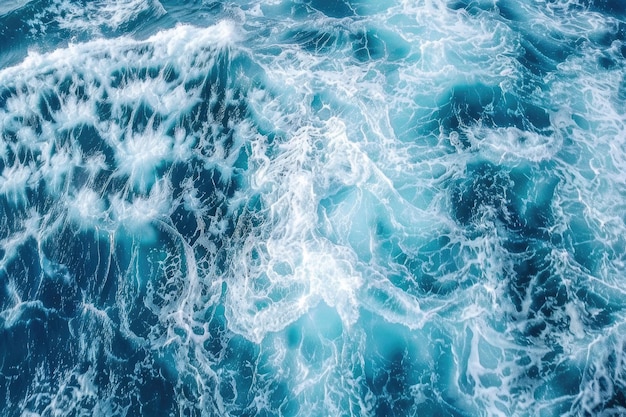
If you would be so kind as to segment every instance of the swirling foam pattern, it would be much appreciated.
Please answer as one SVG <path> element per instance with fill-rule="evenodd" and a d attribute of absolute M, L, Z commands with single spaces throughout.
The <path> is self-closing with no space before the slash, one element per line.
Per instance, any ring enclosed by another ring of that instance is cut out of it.
<path fill-rule="evenodd" d="M 277 0 L 218 2 L 203 0 L 9 0 L 0 5 L 0 412 L 2 416 L 614 416 L 626 414 L 626 8 L 614 0 Z"/>

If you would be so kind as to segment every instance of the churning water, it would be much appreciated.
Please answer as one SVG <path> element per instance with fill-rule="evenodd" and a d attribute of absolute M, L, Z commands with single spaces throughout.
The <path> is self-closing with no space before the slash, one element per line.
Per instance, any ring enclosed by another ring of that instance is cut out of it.
<path fill-rule="evenodd" d="M 618 0 L 283 0 L 213 2 L 206 0 L 4 0 L 0 7 L 0 415 L 11 416 L 495 416 L 625 415 L 626 409 L 626 5 Z"/>

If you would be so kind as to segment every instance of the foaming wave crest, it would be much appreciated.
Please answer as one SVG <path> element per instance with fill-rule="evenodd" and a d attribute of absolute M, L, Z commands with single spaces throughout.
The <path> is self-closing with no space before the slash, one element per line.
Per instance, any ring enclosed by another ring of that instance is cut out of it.
<path fill-rule="evenodd" d="M 225 416 L 618 415 L 626 412 L 624 316 L 626 121 L 626 13 L 611 2 L 575 1 L 311 1 L 215 2 L 53 0 L 12 2 L 0 10 L 0 23 L 16 41 L 0 57 L 0 392 L 6 416 L 143 415 Z"/>

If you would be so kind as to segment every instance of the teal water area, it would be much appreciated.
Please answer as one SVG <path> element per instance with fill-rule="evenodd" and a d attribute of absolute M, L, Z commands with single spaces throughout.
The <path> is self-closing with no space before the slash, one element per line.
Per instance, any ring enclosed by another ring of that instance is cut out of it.
<path fill-rule="evenodd" d="M 626 139 L 626 8 L 611 1 L 292 1 L 230 2 L 147 0 L 10 0 L 0 6 L 0 416 L 538 416 L 621 415 L 626 413 L 625 331 Z"/>

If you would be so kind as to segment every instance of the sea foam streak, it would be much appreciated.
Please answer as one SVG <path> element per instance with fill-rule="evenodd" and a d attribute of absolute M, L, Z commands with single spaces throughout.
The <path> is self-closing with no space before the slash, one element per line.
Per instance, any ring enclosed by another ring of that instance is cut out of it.
<path fill-rule="evenodd" d="M 5 415 L 276 415 L 280 416 L 373 415 L 615 415 L 626 412 L 624 249 L 626 87 L 624 17 L 604 3 L 479 1 L 292 2 L 272 0 L 253 4 L 188 3 L 194 13 L 171 1 L 99 1 L 89 5 L 67 0 L 50 0 L 36 12 L 27 1 L 9 7 L 3 17 L 31 13 L 26 23 L 33 48 L 22 61 L 0 71 L 0 397 L 6 398 Z M 48 27 L 75 37 L 70 44 L 33 47 Z"/>

